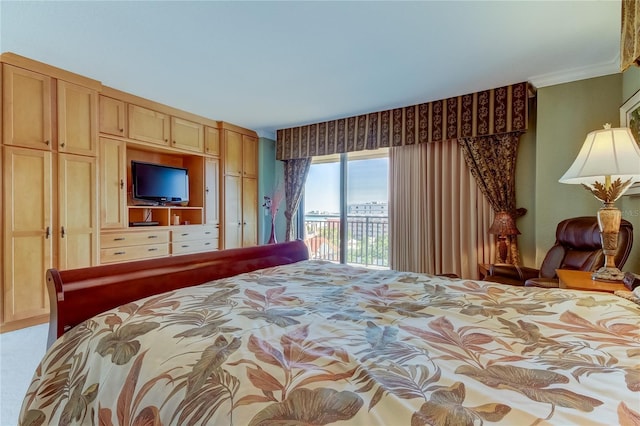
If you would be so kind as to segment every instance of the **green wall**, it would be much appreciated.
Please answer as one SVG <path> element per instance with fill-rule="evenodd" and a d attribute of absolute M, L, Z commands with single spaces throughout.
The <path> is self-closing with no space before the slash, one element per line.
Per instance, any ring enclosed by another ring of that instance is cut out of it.
<path fill-rule="evenodd" d="M 264 196 L 272 196 L 275 188 L 276 182 L 282 181 L 283 171 L 283 163 L 276 160 L 276 156 L 275 141 L 267 138 L 259 138 L 259 171 L 258 194 L 259 213 L 258 224 L 258 243 L 263 244 L 268 241 L 271 229 L 271 216 L 265 214 L 265 209 L 261 206 L 264 202 Z M 280 242 L 284 241 L 286 226 L 284 215 L 284 200 L 278 212 L 276 219 L 276 240 Z"/>
<path fill-rule="evenodd" d="M 555 239 L 555 228 L 558 222 L 565 218 L 586 215 L 595 215 L 601 204 L 590 192 L 578 185 L 559 184 L 558 180 L 573 162 L 587 135 L 590 131 L 602 128 L 603 124 L 610 123 L 614 126 L 619 126 L 619 109 L 624 99 L 629 98 L 623 92 L 623 81 L 626 77 L 620 74 L 606 76 L 541 88 L 537 92 L 535 175 L 534 225 L 535 243 L 535 266 L 539 266 Z M 638 200 L 624 197 L 616 203 L 623 213 L 623 218 L 634 222 L 634 234 L 636 246 L 623 270 L 640 271 L 640 261 L 638 253 L 640 225 L 638 221 L 639 209 Z M 640 77 L 634 82 L 627 85 L 640 89 Z M 635 93 L 633 88 L 627 89 Z"/>
<path fill-rule="evenodd" d="M 516 224 L 521 233 L 518 237 L 518 245 L 520 252 L 521 264 L 527 266 L 535 265 L 535 236 L 534 232 L 535 226 L 535 191 L 536 163 L 535 159 L 536 155 L 536 98 L 531 98 L 529 102 L 529 122 L 527 132 L 521 136 L 518 148 L 518 154 L 516 166 L 516 208 L 527 208 L 527 213 L 518 219 Z"/>

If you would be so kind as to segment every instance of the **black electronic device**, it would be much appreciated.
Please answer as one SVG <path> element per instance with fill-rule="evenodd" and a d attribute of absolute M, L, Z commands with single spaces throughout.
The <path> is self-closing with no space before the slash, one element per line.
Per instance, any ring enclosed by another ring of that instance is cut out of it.
<path fill-rule="evenodd" d="M 143 222 L 145 221 L 141 222 L 131 222 L 128 224 L 132 227 L 143 226 L 158 226 L 160 222 L 156 221 L 149 221 Z"/>
<path fill-rule="evenodd" d="M 136 161 L 131 161 L 131 169 L 133 188 L 133 199 L 155 202 L 162 205 L 167 204 L 186 204 L 189 200 L 189 187 L 188 170 L 184 168 L 174 167 L 160 164 L 156 164 Z"/>

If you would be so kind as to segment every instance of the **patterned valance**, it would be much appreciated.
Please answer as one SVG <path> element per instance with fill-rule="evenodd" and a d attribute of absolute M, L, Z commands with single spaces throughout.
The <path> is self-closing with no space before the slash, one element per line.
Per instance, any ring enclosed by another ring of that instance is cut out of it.
<path fill-rule="evenodd" d="M 640 29 L 640 5 L 634 0 L 622 0 L 622 7 L 621 35 L 620 58 L 620 72 L 624 71 L 632 64 L 638 65 L 640 57 L 640 38 L 638 37 Z"/>
<path fill-rule="evenodd" d="M 317 156 L 430 142 L 436 142 L 464 137 L 473 137 L 491 135 L 526 130 L 528 122 L 528 83 L 524 82 L 516 84 L 456 97 L 400 108 L 279 130 L 277 132 L 276 159 L 283 160 Z"/>

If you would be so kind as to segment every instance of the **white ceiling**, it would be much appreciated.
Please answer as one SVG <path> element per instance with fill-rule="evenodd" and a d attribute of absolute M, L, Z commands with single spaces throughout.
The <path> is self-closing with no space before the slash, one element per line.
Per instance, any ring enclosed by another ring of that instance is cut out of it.
<path fill-rule="evenodd" d="M 353 2 L 193 1 L 167 2 L 99 1 L 33 2 L 0 0 L 0 51 L 15 53 L 96 79 L 109 86 L 217 120 L 223 120 L 258 131 L 261 136 L 274 137 L 276 129 L 435 100 L 528 80 L 538 87 L 619 72 L 620 1 L 495 1 Z"/>

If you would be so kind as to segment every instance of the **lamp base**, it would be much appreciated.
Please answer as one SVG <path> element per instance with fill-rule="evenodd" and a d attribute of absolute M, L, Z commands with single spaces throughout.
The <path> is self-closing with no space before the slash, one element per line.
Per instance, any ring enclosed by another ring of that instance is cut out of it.
<path fill-rule="evenodd" d="M 592 279 L 599 281 L 622 281 L 624 277 L 624 273 L 615 267 L 607 267 L 605 266 L 592 273 Z"/>

